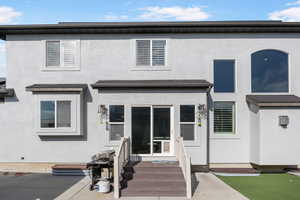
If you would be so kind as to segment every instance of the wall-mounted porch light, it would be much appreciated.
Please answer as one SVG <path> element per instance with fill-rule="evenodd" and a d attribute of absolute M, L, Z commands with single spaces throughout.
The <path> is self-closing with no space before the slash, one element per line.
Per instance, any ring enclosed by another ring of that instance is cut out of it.
<path fill-rule="evenodd" d="M 108 110 L 106 106 L 102 104 L 103 105 L 99 105 L 98 110 L 98 112 L 100 116 L 100 123 L 103 124 L 107 119 Z"/>
<path fill-rule="evenodd" d="M 289 116 L 279 116 L 279 125 L 284 128 L 288 128 L 287 127 L 289 124 Z"/>
<path fill-rule="evenodd" d="M 206 119 L 207 115 L 207 108 L 205 104 L 199 104 L 197 107 L 197 120 L 198 126 L 202 126 L 202 119 Z"/>

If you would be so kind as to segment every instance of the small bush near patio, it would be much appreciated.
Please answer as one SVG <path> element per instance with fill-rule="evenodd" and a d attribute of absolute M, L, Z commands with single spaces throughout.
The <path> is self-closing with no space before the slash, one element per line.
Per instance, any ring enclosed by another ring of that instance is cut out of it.
<path fill-rule="evenodd" d="M 217 176 L 219 178 L 251 200 L 300 200 L 300 177 L 292 175 L 286 174 L 263 174 L 259 176 L 249 177 L 233 177 Z"/>

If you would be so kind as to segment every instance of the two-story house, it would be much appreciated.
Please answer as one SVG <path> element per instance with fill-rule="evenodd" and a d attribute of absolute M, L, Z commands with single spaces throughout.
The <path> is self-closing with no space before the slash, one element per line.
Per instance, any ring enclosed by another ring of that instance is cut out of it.
<path fill-rule="evenodd" d="M 137 156 L 143 160 L 173 159 L 177 150 L 175 143 L 176 137 L 183 137 L 185 149 L 190 156 L 194 167 L 199 166 L 225 164 L 265 166 L 300 165 L 300 122 L 300 88 L 299 84 L 300 64 L 300 23 L 273 21 L 231 21 L 227 22 L 149 22 L 127 23 L 68 23 L 33 25 L 0 25 L 0 38 L 6 41 L 7 69 L 6 89 L 0 92 L 0 162 L 5 163 L 61 163 L 88 162 L 92 155 L 100 151 L 117 147 L 121 137 L 130 137 L 130 152 L 132 157 Z"/>

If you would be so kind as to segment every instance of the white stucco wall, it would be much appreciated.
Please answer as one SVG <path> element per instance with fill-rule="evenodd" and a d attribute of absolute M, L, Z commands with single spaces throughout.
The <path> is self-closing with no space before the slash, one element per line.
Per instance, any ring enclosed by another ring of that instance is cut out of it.
<path fill-rule="evenodd" d="M 298 55 L 300 54 L 300 39 L 298 34 L 183 34 L 161 35 L 104 35 L 39 35 L 7 36 L 7 87 L 15 88 L 17 99 L 7 99 L 6 104 L 0 104 L 0 125 L 1 129 L 0 148 L 0 161 L 5 162 L 21 161 L 19 157 L 24 156 L 26 161 L 60 161 L 65 162 L 84 161 L 89 160 L 90 155 L 104 148 L 104 140 L 97 122 L 97 105 L 102 104 L 101 96 L 98 92 L 89 88 L 91 95 L 91 101 L 87 103 L 87 116 L 88 126 L 86 138 L 75 138 L 51 139 L 54 141 L 42 141 L 33 130 L 33 121 L 36 120 L 32 113 L 33 103 L 33 95 L 25 90 L 25 86 L 37 83 L 85 83 L 90 84 L 102 79 L 205 79 L 213 83 L 213 59 L 236 59 L 236 92 L 231 94 L 227 93 L 211 93 L 212 99 L 216 101 L 236 101 L 236 135 L 221 137 L 213 133 L 213 111 L 210 115 L 211 119 L 210 128 L 211 137 L 210 150 L 210 162 L 215 163 L 250 163 L 250 112 L 245 100 L 245 95 L 251 93 L 250 77 L 251 67 L 251 53 L 264 49 L 278 49 L 289 53 L 290 79 L 290 94 L 300 95 L 300 90 L 297 76 L 300 72 Z M 81 39 L 81 71 L 42 71 L 41 68 L 45 62 L 44 40 L 51 39 L 71 39 Z M 134 40 L 142 38 L 168 38 L 167 57 L 169 70 L 163 71 L 138 71 L 130 69 L 134 66 Z M 184 101 L 183 97 L 189 98 L 190 101 L 200 102 L 197 95 L 190 96 L 186 94 L 165 94 L 173 98 L 161 98 L 167 105 L 176 98 L 176 105 Z M 188 151 L 192 156 L 195 164 L 203 164 L 205 150 L 200 147 L 199 151 L 188 147 Z M 132 103 L 139 103 L 146 99 L 142 98 L 131 99 Z M 121 98 L 111 94 L 110 100 Z M 157 101 L 155 95 L 153 95 L 153 104 Z M 123 94 L 122 100 L 128 98 Z"/>
<path fill-rule="evenodd" d="M 260 126 L 260 122 L 261 124 L 260 118 L 261 120 L 260 115 L 259 108 L 256 106 L 252 104 L 249 104 L 250 113 L 250 162 L 253 163 L 260 163 L 260 159 L 261 145 L 262 145 L 260 135 L 261 137 Z"/>
<path fill-rule="evenodd" d="M 280 109 L 276 109 L 261 109 L 260 112 L 261 127 L 260 136 L 261 143 L 260 150 L 261 154 L 260 159 L 260 164 L 265 165 L 293 165 L 296 163 L 300 163 L 300 157 L 297 153 L 300 151 L 300 147 L 299 143 L 300 139 L 300 124 L 298 121 L 300 118 L 300 112 L 299 108 L 294 108 L 285 109 L 287 108 Z M 289 116 L 290 122 L 286 129 L 280 126 L 278 117 L 282 115 Z"/>

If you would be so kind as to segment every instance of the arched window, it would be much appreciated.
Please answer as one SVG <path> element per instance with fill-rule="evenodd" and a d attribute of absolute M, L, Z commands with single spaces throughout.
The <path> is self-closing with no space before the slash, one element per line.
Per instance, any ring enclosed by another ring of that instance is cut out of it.
<path fill-rule="evenodd" d="M 265 93 L 272 92 L 289 92 L 288 67 L 288 54 L 281 51 L 275 50 L 262 50 L 256 52 L 251 55 L 251 82 L 252 92 L 267 92 Z"/>

